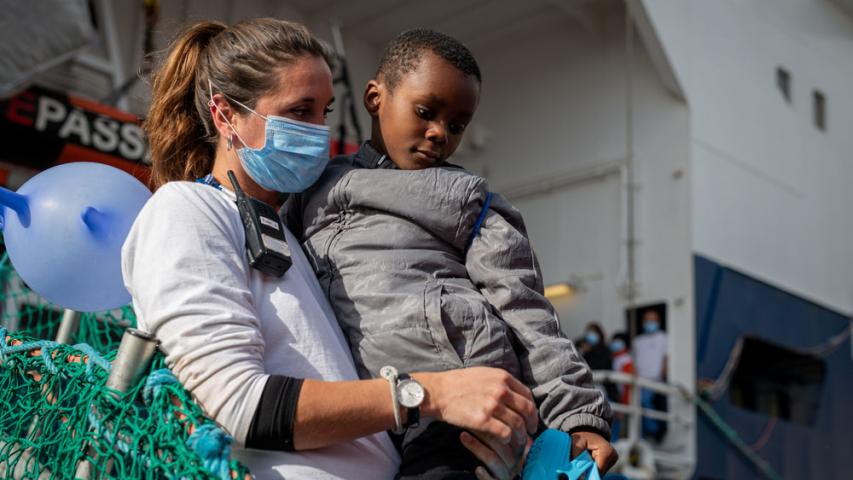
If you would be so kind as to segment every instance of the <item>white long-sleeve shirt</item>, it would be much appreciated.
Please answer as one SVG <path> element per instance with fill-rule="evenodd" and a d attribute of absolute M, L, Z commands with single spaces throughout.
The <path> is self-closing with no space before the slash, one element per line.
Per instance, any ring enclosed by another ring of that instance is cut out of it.
<path fill-rule="evenodd" d="M 157 336 L 169 367 L 207 414 L 243 445 L 269 374 L 331 381 L 358 379 L 350 352 L 328 303 L 295 237 L 286 232 L 294 264 L 282 278 L 271 277 L 249 267 L 246 257 L 244 230 L 231 192 L 200 183 L 172 182 L 160 188 L 144 206 L 130 231 L 122 251 L 122 269 L 125 285 L 131 294 L 139 328 Z M 386 435 L 382 433 L 317 450 L 296 452 L 266 451 L 236 448 L 231 453 L 250 468 L 256 478 L 392 479 L 398 467 L 399 457 Z"/>

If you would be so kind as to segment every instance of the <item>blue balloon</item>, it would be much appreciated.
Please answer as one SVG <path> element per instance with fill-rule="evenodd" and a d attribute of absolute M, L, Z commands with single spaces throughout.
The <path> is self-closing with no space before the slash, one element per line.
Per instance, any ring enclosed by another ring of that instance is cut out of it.
<path fill-rule="evenodd" d="M 78 311 L 101 311 L 119 307 L 130 302 L 130 295 L 124 287 L 121 272 L 121 248 L 138 213 L 151 195 L 150 191 L 134 177 L 116 168 L 97 163 L 77 162 L 57 166 L 39 173 L 14 192 L 0 188 L 5 243 L 12 264 L 31 289 L 55 304 Z"/>

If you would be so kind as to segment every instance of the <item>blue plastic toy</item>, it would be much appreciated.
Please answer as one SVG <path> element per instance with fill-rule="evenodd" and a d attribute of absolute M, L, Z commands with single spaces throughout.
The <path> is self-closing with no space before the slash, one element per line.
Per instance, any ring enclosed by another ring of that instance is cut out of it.
<path fill-rule="evenodd" d="M 571 436 L 566 433 L 552 429 L 548 429 L 538 436 L 531 447 L 522 474 L 523 480 L 601 480 L 596 464 L 587 450 L 570 461 L 572 444 Z"/>
<path fill-rule="evenodd" d="M 63 307 L 79 311 L 103 311 L 130 303 L 130 296 L 123 285 L 120 261 L 121 248 L 136 216 L 151 195 L 150 191 L 134 177 L 116 168 L 97 163 L 79 162 L 60 165 L 41 172 L 29 180 L 15 192 L 0 187 L 0 205 L 4 238 L 8 253 L 14 267 L 30 288 L 50 301 Z"/>

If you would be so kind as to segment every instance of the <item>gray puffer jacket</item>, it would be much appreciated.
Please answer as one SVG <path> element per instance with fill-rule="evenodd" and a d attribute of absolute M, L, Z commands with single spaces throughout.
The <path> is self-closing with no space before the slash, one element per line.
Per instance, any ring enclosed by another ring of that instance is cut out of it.
<path fill-rule="evenodd" d="M 347 337 L 361 378 L 375 378 L 383 365 L 393 365 L 401 371 L 440 371 L 475 365 L 505 368 L 531 388 L 545 425 L 565 431 L 578 427 L 591 427 L 608 435 L 611 410 L 602 392 L 593 386 L 590 371 L 569 339 L 562 334 L 553 308 L 543 295 L 541 276 L 520 213 L 501 197 L 494 194 L 478 235 L 469 244 L 474 226 L 483 209 L 488 190 L 485 180 L 458 167 L 448 166 L 404 172 L 366 143 L 354 156 L 336 157 L 319 181 L 305 194 L 292 197 L 287 207 L 287 224 L 301 239 L 324 290 Z"/>

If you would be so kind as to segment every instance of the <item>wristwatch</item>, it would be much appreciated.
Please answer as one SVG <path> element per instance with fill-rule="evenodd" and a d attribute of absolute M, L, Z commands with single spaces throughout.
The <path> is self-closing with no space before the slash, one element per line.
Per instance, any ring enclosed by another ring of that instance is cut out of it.
<path fill-rule="evenodd" d="M 422 385 L 406 373 L 400 373 L 397 377 L 397 382 L 396 387 L 397 397 L 401 406 L 407 409 L 407 418 L 404 427 L 413 427 L 418 425 L 420 416 L 419 406 L 423 403 L 425 396 L 425 391 Z"/>

